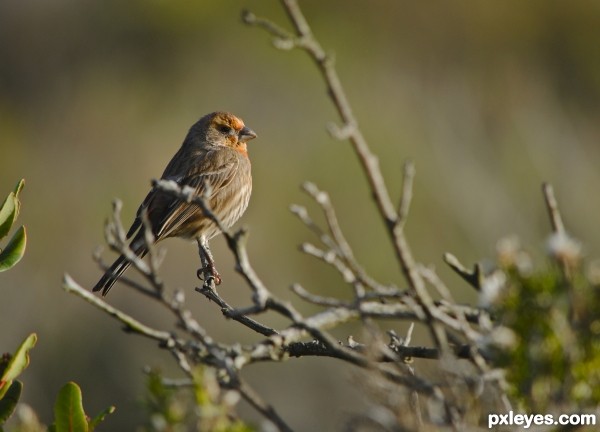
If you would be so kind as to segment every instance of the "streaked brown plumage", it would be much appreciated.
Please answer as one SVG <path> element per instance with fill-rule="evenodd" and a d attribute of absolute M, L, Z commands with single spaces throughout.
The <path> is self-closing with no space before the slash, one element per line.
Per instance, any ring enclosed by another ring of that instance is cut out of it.
<path fill-rule="evenodd" d="M 225 227 L 230 227 L 237 221 L 247 208 L 252 188 L 251 169 L 246 146 L 246 142 L 256 137 L 255 133 L 245 126 L 242 120 L 229 113 L 215 112 L 203 117 L 191 127 L 181 147 L 168 164 L 161 178 L 175 181 L 182 186 L 186 185 L 195 188 L 198 195 L 203 196 L 209 191 L 207 203 Z M 199 206 L 178 199 L 167 193 L 153 188 L 138 209 L 136 218 L 128 232 L 127 238 L 131 240 L 130 246 L 136 255 L 142 257 L 147 253 L 148 249 L 144 239 L 144 230 L 141 218 L 143 210 L 147 212 L 149 222 L 156 242 L 169 237 L 179 237 L 198 240 L 202 244 L 206 245 L 209 239 L 220 233 L 218 227 L 204 214 Z M 130 266 L 129 261 L 121 255 L 93 288 L 93 291 L 101 291 L 104 297 L 121 274 Z"/>

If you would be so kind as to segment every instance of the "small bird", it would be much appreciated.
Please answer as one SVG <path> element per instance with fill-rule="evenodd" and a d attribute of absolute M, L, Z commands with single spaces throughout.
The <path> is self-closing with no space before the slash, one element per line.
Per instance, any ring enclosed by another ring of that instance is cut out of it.
<path fill-rule="evenodd" d="M 161 179 L 172 180 L 181 186 L 188 186 L 194 188 L 196 194 L 204 198 L 209 208 L 225 228 L 229 228 L 242 216 L 248 205 L 252 189 L 251 166 L 247 151 L 247 142 L 257 136 L 255 132 L 244 125 L 242 120 L 228 112 L 214 112 L 203 117 L 191 127 L 182 145 L 166 167 Z M 142 217 L 145 211 L 149 222 L 155 243 L 169 237 L 178 237 L 197 240 L 200 248 L 205 250 L 205 256 L 216 284 L 220 284 L 220 277 L 216 271 L 208 246 L 208 240 L 221 232 L 211 218 L 206 216 L 199 205 L 181 200 L 164 191 L 154 188 L 148 194 L 138 209 L 136 217 L 127 234 L 131 249 L 138 257 L 144 257 L 148 250 L 145 238 Z M 106 296 L 113 285 L 131 263 L 122 254 L 106 272 L 94 287 L 93 292 L 102 290 L 102 296 Z"/>

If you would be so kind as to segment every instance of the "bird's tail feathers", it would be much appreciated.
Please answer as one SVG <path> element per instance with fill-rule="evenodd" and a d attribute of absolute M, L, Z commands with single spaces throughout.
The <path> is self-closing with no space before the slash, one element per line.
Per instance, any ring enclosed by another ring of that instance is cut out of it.
<path fill-rule="evenodd" d="M 120 255 L 117 259 L 104 274 L 92 290 L 93 292 L 102 291 L 102 296 L 106 296 L 111 288 L 119 278 L 127 269 L 131 265 L 131 261 L 127 259 L 124 255 Z M 147 248 L 143 245 L 134 249 L 134 253 L 139 257 L 142 258 L 147 254 Z"/>

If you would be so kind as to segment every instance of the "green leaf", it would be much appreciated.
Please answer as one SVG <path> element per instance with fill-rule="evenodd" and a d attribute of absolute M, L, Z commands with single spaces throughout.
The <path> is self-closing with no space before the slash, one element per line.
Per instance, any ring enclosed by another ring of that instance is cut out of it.
<path fill-rule="evenodd" d="M 17 381 L 13 381 L 8 390 L 2 399 L 0 399 L 0 425 L 2 425 L 13 413 L 19 400 L 21 393 L 23 385 L 20 381 L 16 380 Z"/>
<path fill-rule="evenodd" d="M 60 391 L 55 402 L 54 411 L 55 421 L 54 425 L 56 432 L 88 432 L 88 425 L 83 408 L 81 390 L 78 385 L 73 382 L 68 382 Z"/>
<path fill-rule="evenodd" d="M 21 178 L 15 187 L 14 191 L 13 191 L 16 197 L 18 198 L 20 192 L 23 188 L 26 180 L 22 179 Z"/>
<path fill-rule="evenodd" d="M 14 191 L 9 194 L 0 208 L 0 239 L 7 235 L 18 216 L 20 209 L 19 193 L 20 193 L 24 186 L 24 179 L 21 179 L 14 188 Z"/>
<path fill-rule="evenodd" d="M 35 346 L 37 339 L 37 335 L 33 332 L 25 339 L 9 362 L 0 380 L 0 398 L 4 397 L 12 383 L 12 381 L 29 365 L 29 356 L 28 352 Z"/>
<path fill-rule="evenodd" d="M 0 208 L 0 239 L 6 236 L 10 230 L 13 224 L 16 219 L 18 211 L 18 200 L 14 192 L 11 192 L 5 200 Z"/>
<path fill-rule="evenodd" d="M 10 241 L 2 252 L 0 252 L 0 272 L 6 271 L 18 263 L 22 258 L 25 252 L 26 244 L 26 230 L 24 226 L 21 226 L 13 235 Z"/>
<path fill-rule="evenodd" d="M 111 414 L 115 411 L 115 407 L 114 406 L 110 406 L 104 410 L 91 420 L 88 423 L 89 428 L 89 432 L 92 432 L 97 426 L 100 423 L 105 419 L 107 415 Z"/>

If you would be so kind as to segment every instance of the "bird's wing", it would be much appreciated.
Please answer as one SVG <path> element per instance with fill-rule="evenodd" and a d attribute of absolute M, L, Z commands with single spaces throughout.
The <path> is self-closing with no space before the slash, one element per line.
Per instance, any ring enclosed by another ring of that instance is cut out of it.
<path fill-rule="evenodd" d="M 187 161 L 188 171 L 183 176 L 171 174 L 167 169 L 163 175 L 163 179 L 175 180 L 180 186 L 188 186 L 194 188 L 195 194 L 206 198 L 208 205 L 212 205 L 213 198 L 216 193 L 231 182 L 237 169 L 238 159 L 228 151 L 218 150 L 212 150 L 192 161 Z M 143 211 L 147 211 L 154 235 L 157 240 L 168 237 L 179 230 L 191 216 L 201 211 L 200 206 L 196 204 L 186 202 L 175 197 L 168 193 L 152 189 L 138 210 L 137 217 L 128 233 L 128 238 L 141 228 L 141 215 Z"/>

